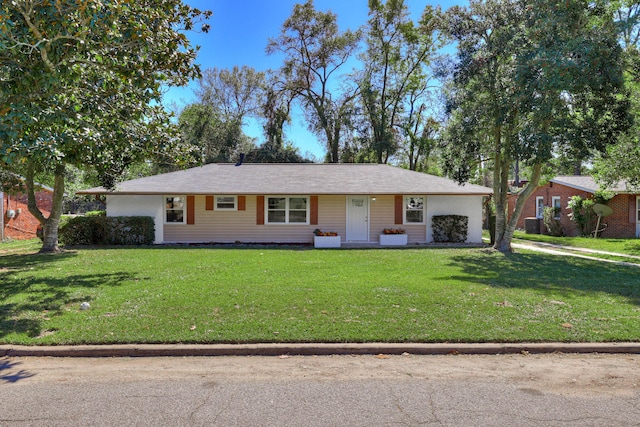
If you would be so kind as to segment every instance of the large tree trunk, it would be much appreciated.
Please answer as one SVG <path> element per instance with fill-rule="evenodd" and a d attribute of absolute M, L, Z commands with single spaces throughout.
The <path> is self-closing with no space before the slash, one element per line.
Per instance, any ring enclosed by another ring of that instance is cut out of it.
<path fill-rule="evenodd" d="M 504 230 L 499 239 L 496 237 L 494 248 L 502 252 L 511 252 L 512 250 L 511 244 L 518 220 L 523 210 L 525 202 L 538 186 L 541 174 L 542 167 L 542 163 L 536 163 L 533 167 L 532 175 L 528 184 L 518 195 L 514 209 L 508 221 L 504 226 Z"/>
<path fill-rule="evenodd" d="M 45 253 L 60 252 L 58 244 L 58 231 L 62 210 L 64 191 L 64 177 L 65 167 L 63 163 L 59 163 L 56 167 L 54 174 L 54 188 L 51 211 L 49 217 L 45 218 L 43 214 L 37 206 L 35 195 L 34 174 L 34 166 L 31 162 L 28 167 L 27 176 L 27 183 L 28 205 L 29 212 L 39 221 L 43 228 L 43 245 L 39 253 Z"/>

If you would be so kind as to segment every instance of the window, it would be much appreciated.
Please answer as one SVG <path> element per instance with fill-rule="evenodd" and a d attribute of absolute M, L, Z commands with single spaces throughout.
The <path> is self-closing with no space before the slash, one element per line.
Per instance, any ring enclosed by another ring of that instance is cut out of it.
<path fill-rule="evenodd" d="M 165 196 L 165 223 L 185 223 L 185 202 L 186 198 L 183 196 Z"/>
<path fill-rule="evenodd" d="M 543 218 L 544 204 L 544 197 L 540 196 L 536 196 L 536 217 L 539 218 Z"/>
<path fill-rule="evenodd" d="M 561 207 L 561 197 L 559 196 L 552 196 L 552 206 L 554 210 L 554 218 L 556 219 L 560 219 L 561 215 L 562 208 Z"/>
<path fill-rule="evenodd" d="M 404 200 L 405 204 L 404 215 L 405 215 L 404 222 L 407 224 L 413 223 L 418 224 L 424 223 L 424 197 L 420 196 L 407 196 Z"/>
<path fill-rule="evenodd" d="M 306 196 L 271 196 L 267 198 L 267 224 L 309 224 L 309 198 Z"/>
<path fill-rule="evenodd" d="M 636 196 L 636 218 L 637 222 L 640 222 L 640 196 Z"/>
<path fill-rule="evenodd" d="M 237 210 L 237 196 L 216 196 L 215 201 L 215 210 Z"/>

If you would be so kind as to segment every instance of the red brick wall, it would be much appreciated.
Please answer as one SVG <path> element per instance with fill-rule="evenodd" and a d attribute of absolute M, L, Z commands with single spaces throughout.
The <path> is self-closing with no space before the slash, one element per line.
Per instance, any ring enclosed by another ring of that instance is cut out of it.
<path fill-rule="evenodd" d="M 560 221 L 562 226 L 563 231 L 566 236 L 577 236 L 575 224 L 570 220 L 568 215 L 571 211 L 567 207 L 570 198 L 576 194 L 584 198 L 593 198 L 592 193 L 575 189 L 574 188 L 551 182 L 543 186 L 538 187 L 526 201 L 523 212 L 518 221 L 517 228 L 524 229 L 524 219 L 528 217 L 536 217 L 536 197 L 542 196 L 544 201 L 545 206 L 551 206 L 553 196 L 560 196 L 562 209 Z M 635 205 L 636 195 L 619 194 L 612 199 L 607 204 L 615 211 L 612 215 L 603 218 L 603 223 L 607 223 L 607 227 L 601 237 L 620 238 L 631 238 L 636 237 L 636 223 L 630 221 L 630 211 L 632 207 L 635 213 Z M 516 196 L 514 195 L 509 197 L 509 212 L 512 212 L 515 205 Z M 546 227 L 542 226 L 542 233 L 547 233 Z"/>
<path fill-rule="evenodd" d="M 635 207 L 636 201 L 636 194 L 618 194 L 606 204 L 613 209 L 613 214 L 602 219 L 608 225 L 602 235 L 603 237 L 622 238 L 631 238 L 636 237 Z"/>
<path fill-rule="evenodd" d="M 4 216 L 4 237 L 16 240 L 30 239 L 36 237 L 36 229 L 39 224 L 38 220 L 29 213 L 27 205 L 27 194 L 9 195 L 5 192 L 4 196 L 2 212 Z M 46 191 L 36 192 L 36 201 L 37 205 L 46 218 L 51 211 L 52 199 L 52 194 Z M 13 210 L 17 212 L 19 208 L 22 211 L 10 220 L 7 216 L 7 210 Z"/>

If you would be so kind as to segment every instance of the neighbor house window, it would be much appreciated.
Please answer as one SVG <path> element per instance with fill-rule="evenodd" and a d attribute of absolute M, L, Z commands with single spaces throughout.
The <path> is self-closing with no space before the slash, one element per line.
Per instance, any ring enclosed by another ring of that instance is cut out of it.
<path fill-rule="evenodd" d="M 237 196 L 216 196 L 215 201 L 215 210 L 237 210 Z"/>
<path fill-rule="evenodd" d="M 540 196 L 536 196 L 536 217 L 539 218 L 543 218 L 544 204 L 544 197 Z"/>
<path fill-rule="evenodd" d="M 561 215 L 561 209 L 562 211 L 561 204 L 561 197 L 559 196 L 553 196 L 552 199 L 552 206 L 554 210 L 554 218 L 556 219 L 560 219 Z"/>
<path fill-rule="evenodd" d="M 412 223 L 419 224 L 424 223 L 424 196 L 407 196 L 404 200 L 404 207 L 405 205 L 404 213 L 405 215 L 404 222 L 408 224 Z"/>
<path fill-rule="evenodd" d="M 309 196 L 269 196 L 267 199 L 267 224 L 309 224 Z"/>
<path fill-rule="evenodd" d="M 186 210 L 185 200 L 186 200 L 185 196 L 165 196 L 165 223 L 185 223 L 185 208 Z"/>

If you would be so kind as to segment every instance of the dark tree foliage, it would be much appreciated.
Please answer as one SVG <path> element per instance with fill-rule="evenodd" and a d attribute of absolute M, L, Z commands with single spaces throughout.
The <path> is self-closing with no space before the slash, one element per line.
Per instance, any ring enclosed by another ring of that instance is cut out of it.
<path fill-rule="evenodd" d="M 627 93 L 624 88 L 621 51 L 612 17 L 599 3 L 577 0 L 560 3 L 546 0 L 520 1 L 471 1 L 469 7 L 455 7 L 447 11 L 445 31 L 458 45 L 458 60 L 449 89 L 449 121 L 443 140 L 444 170 L 461 183 L 471 179 L 480 162 L 492 162 L 493 172 L 494 202 L 496 209 L 496 249 L 510 251 L 513 232 L 526 200 L 538 184 L 543 166 L 551 160 L 555 153 L 574 153 L 578 156 L 589 150 L 601 150 L 616 140 L 629 125 Z M 520 192 L 513 212 L 507 212 L 507 196 L 511 168 L 515 161 L 530 168 L 531 174 L 528 185 Z"/>
<path fill-rule="evenodd" d="M 112 0 L 104 2 L 95 0 L 18 0 L 2 2 L 0 6 L 0 161 L 5 169 L 24 169 L 29 191 L 29 211 L 44 225 L 43 251 L 58 251 L 58 228 L 62 207 L 65 168 L 68 164 L 94 169 L 103 185 L 113 187 L 128 165 L 139 162 L 154 153 L 174 150 L 177 138 L 168 115 L 161 106 L 162 85 L 182 85 L 201 74 L 194 62 L 196 50 L 191 47 L 184 33 L 210 14 L 187 6 L 180 0 Z M 47 219 L 37 207 L 33 190 L 34 175 L 44 170 L 54 176 L 53 208 Z"/>

